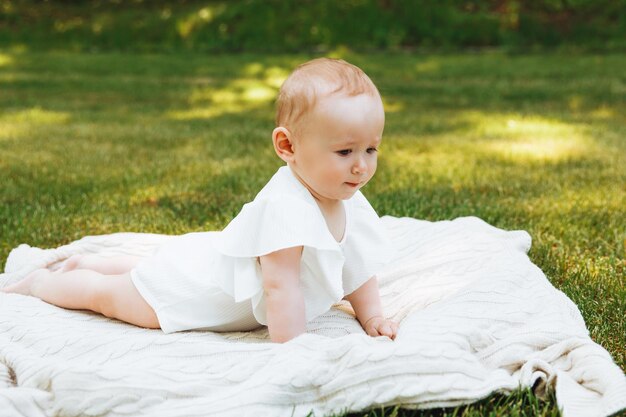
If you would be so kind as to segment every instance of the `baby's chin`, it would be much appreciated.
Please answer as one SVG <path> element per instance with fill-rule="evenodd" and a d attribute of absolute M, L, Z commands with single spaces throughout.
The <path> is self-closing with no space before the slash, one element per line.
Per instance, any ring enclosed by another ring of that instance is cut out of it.
<path fill-rule="evenodd" d="M 327 203 L 332 201 L 336 202 L 348 200 L 353 197 L 357 190 L 354 190 L 350 192 L 342 191 L 344 192 L 322 193 L 324 194 L 317 193 L 313 196 L 318 201 Z"/>
<path fill-rule="evenodd" d="M 336 185 L 334 187 L 330 188 L 321 189 L 321 187 L 316 189 L 316 188 L 308 186 L 307 187 L 316 200 L 325 202 L 347 200 L 351 199 L 366 183 L 361 183 L 356 186 L 351 186 L 344 182 Z"/>
<path fill-rule="evenodd" d="M 360 190 L 361 186 L 353 187 L 347 186 L 347 185 L 344 187 L 348 189 L 344 191 L 344 192 L 338 195 L 337 194 L 337 199 L 340 200 L 347 200 L 351 198 Z"/>

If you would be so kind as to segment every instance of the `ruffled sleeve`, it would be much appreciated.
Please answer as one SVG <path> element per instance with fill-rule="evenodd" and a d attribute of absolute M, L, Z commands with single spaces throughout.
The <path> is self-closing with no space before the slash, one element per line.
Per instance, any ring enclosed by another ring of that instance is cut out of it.
<path fill-rule="evenodd" d="M 343 252 L 346 259 L 343 269 L 343 291 L 347 295 L 354 291 L 375 275 L 397 255 L 385 228 L 376 212 L 359 190 L 352 199 L 350 232 L 343 248 Z"/>
<path fill-rule="evenodd" d="M 219 255 L 214 270 L 216 283 L 237 302 L 252 299 L 253 312 L 257 321 L 262 324 L 267 324 L 261 270 L 257 257 L 282 249 L 298 246 L 304 246 L 300 267 L 301 288 L 305 299 L 305 312 L 307 321 L 325 312 L 343 297 L 341 276 L 344 261 L 344 257 L 337 243 L 329 232 L 322 215 L 316 205 L 291 194 L 283 193 L 273 193 L 244 205 L 241 211 L 214 240 L 214 248 Z"/>
<path fill-rule="evenodd" d="M 305 245 L 327 250 L 337 250 L 337 244 L 332 239 L 329 234 L 318 209 L 307 202 L 287 194 L 276 194 L 269 198 L 257 199 L 244 205 L 241 211 L 226 227 L 220 235 L 220 252 L 228 256 L 241 257 L 254 257 L 267 254 L 282 249 L 296 246 Z"/>

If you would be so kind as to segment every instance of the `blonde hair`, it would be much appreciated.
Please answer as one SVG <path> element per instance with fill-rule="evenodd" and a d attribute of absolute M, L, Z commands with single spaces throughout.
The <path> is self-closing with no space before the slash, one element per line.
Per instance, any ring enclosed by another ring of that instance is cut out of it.
<path fill-rule="evenodd" d="M 349 96 L 364 94 L 380 97 L 379 91 L 371 80 L 360 68 L 341 59 L 323 58 L 317 58 L 299 65 L 284 82 L 280 89 L 276 104 L 276 126 L 283 126 L 289 129 L 294 135 L 298 135 L 304 116 L 314 108 L 319 98 L 339 93 Z"/>

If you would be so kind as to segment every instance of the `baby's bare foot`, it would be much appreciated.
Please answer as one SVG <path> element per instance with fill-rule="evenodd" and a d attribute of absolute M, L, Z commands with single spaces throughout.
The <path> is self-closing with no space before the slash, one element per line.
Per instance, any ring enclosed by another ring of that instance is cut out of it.
<path fill-rule="evenodd" d="M 13 293 L 25 295 L 31 295 L 31 288 L 35 279 L 39 275 L 43 273 L 50 273 L 50 271 L 46 269 L 37 269 L 29 274 L 23 279 L 14 284 L 8 286 L 1 289 L 0 290 L 6 293 Z"/>
<path fill-rule="evenodd" d="M 66 260 L 63 264 L 62 268 L 60 270 L 61 272 L 65 272 L 77 269 L 84 255 L 80 254 L 76 255 L 73 255 Z"/>

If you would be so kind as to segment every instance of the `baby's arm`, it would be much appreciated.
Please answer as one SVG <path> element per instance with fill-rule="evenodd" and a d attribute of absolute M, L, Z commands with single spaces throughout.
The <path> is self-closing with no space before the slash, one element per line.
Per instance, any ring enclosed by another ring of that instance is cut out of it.
<path fill-rule="evenodd" d="M 365 331 L 371 336 L 379 336 L 383 335 L 395 339 L 398 325 L 395 321 L 388 320 L 383 317 L 381 304 L 378 285 L 376 276 L 375 275 L 353 292 L 345 296 L 344 299 L 348 300 L 355 311 L 358 320 Z"/>
<path fill-rule="evenodd" d="M 281 250 L 259 257 L 261 267 L 266 306 L 267 323 L 271 340 L 280 343 L 285 342 L 305 332 L 306 328 L 306 322 L 304 306 L 304 298 L 299 285 L 300 275 L 300 261 L 303 247 L 299 246 Z"/>

